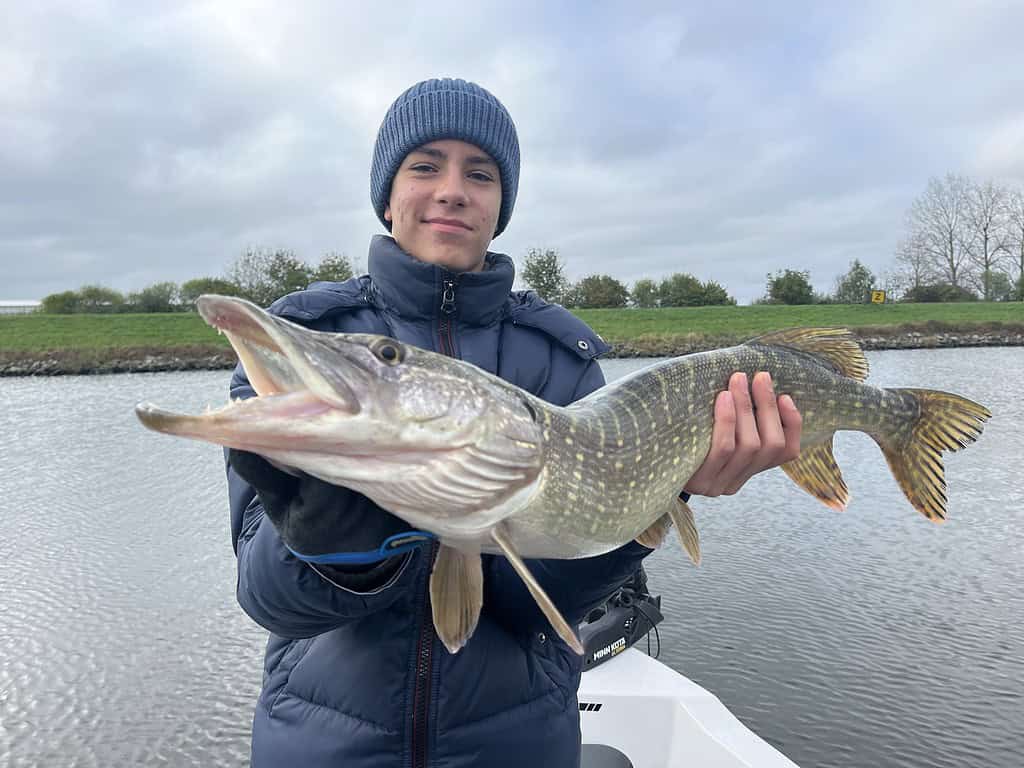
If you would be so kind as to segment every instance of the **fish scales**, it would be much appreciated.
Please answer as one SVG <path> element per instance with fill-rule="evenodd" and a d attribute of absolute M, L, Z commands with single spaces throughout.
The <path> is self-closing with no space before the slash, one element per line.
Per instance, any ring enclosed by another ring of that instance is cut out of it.
<path fill-rule="evenodd" d="M 604 389 L 566 409 L 552 411 L 551 436 L 545 446 L 545 474 L 543 490 L 514 520 L 513 531 L 541 524 L 559 540 L 559 557 L 565 557 L 566 542 L 579 542 L 578 557 L 603 553 L 638 535 L 665 512 L 665 502 L 679 492 L 703 461 L 710 447 L 715 397 L 728 387 L 729 378 L 735 371 L 745 372 L 750 380 L 757 371 L 771 371 L 776 393 L 791 395 L 802 413 L 805 443 L 843 428 L 879 432 L 884 422 L 905 421 L 907 430 L 919 411 L 913 397 L 883 390 L 834 373 L 820 364 L 808 366 L 805 355 L 790 350 L 749 345 L 695 354 L 664 362 Z M 560 511 L 548 520 L 547 509 Z"/>

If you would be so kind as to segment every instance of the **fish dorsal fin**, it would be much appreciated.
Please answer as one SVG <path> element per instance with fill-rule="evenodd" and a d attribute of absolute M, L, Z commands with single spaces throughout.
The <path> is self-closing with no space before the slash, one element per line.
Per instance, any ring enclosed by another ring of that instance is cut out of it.
<path fill-rule="evenodd" d="M 868 373 L 868 362 L 861 347 L 851 332 L 845 328 L 792 328 L 773 332 L 751 339 L 747 344 L 784 347 L 805 353 L 825 361 L 840 374 L 859 381 L 865 380 Z"/>
<path fill-rule="evenodd" d="M 467 553 L 449 546 L 442 544 L 437 552 L 430 579 L 430 593 L 434 625 L 440 639 L 450 653 L 455 653 L 464 646 L 476 627 L 483 602 L 483 578 L 480 554 L 476 552 Z"/>
<path fill-rule="evenodd" d="M 584 653 L 584 649 L 575 633 L 553 602 L 533 576 L 512 545 L 508 537 L 504 522 L 500 523 L 491 530 L 492 539 L 500 548 L 535 600 L 538 606 L 560 637 L 581 657 Z"/>
<path fill-rule="evenodd" d="M 797 485 L 829 507 L 840 511 L 844 510 L 849 498 L 849 493 L 833 454 L 833 437 L 831 433 L 819 442 L 802 447 L 798 459 L 780 465 L 782 469 Z"/>

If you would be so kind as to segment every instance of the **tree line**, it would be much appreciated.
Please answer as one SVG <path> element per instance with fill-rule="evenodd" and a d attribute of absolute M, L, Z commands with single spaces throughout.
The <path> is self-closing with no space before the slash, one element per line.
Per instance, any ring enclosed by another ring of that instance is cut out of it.
<path fill-rule="evenodd" d="M 893 268 L 878 276 L 856 259 L 826 294 L 814 291 L 809 271 L 786 268 L 767 275 L 764 294 L 754 302 L 772 304 L 867 303 L 875 290 L 884 290 L 888 301 L 929 302 L 958 301 L 1024 301 L 1024 191 L 988 181 L 979 182 L 959 174 L 930 179 L 923 194 L 913 202 L 906 214 L 906 232 L 896 248 Z M 344 281 L 354 275 L 354 265 L 345 254 L 326 253 L 315 267 L 303 261 L 291 249 L 248 249 L 230 265 L 222 277 L 201 277 L 181 283 L 159 282 L 127 295 L 96 284 L 45 296 L 40 311 L 58 314 L 86 312 L 168 312 L 193 310 L 197 296 L 208 293 L 240 296 L 262 306 L 317 281 Z M 736 301 L 721 284 L 680 271 L 658 280 L 639 278 L 631 287 L 609 274 L 590 274 L 573 283 L 566 277 L 565 266 L 556 249 L 532 247 L 525 256 L 521 275 L 526 284 L 543 298 L 571 308 L 670 307 L 736 305 Z"/>
<path fill-rule="evenodd" d="M 961 175 L 948 174 L 943 178 L 930 178 L 924 193 L 914 200 L 906 214 L 906 233 L 895 250 L 893 268 L 878 276 L 858 260 L 853 260 L 828 293 L 815 292 L 808 270 L 784 269 L 767 275 L 764 294 L 754 302 L 767 304 L 868 303 L 876 290 L 884 290 L 887 301 L 926 302 L 975 301 L 1024 301 L 1024 190 L 1000 185 L 990 180 L 980 182 Z M 646 278 L 637 280 L 631 288 L 609 275 L 590 275 L 570 284 L 556 250 L 531 249 L 525 260 L 524 280 L 543 297 L 573 308 L 699 306 L 736 303 L 723 286 L 713 281 L 702 282 L 691 273 L 675 273 L 657 282 Z"/>
<path fill-rule="evenodd" d="M 302 289 L 316 281 L 345 281 L 354 275 L 354 268 L 350 259 L 343 254 L 327 253 L 315 267 L 300 259 L 293 251 L 285 249 L 249 249 L 233 261 L 222 277 L 203 277 L 189 280 L 179 285 L 173 282 L 158 282 L 139 291 L 126 294 L 100 285 L 86 285 L 75 291 L 66 291 L 45 296 L 41 303 L 41 312 L 55 314 L 96 313 L 158 313 L 194 310 L 196 300 L 201 294 L 212 293 L 242 297 L 264 307 L 285 294 Z"/>

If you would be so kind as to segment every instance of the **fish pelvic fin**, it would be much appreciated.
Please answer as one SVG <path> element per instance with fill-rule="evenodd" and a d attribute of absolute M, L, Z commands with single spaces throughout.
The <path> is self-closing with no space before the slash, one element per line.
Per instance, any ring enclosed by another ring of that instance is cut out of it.
<path fill-rule="evenodd" d="M 677 497 L 673 501 L 669 511 L 660 517 L 634 540 L 638 543 L 652 549 L 658 549 L 663 545 L 669 529 L 674 525 L 677 531 L 683 548 L 695 565 L 699 565 L 701 558 L 699 535 L 696 527 L 692 510 L 682 499 Z"/>
<path fill-rule="evenodd" d="M 839 374 L 863 382 L 868 374 L 868 362 L 863 350 L 851 331 L 845 328 L 793 328 L 773 332 L 748 340 L 747 344 L 783 347 L 805 353 L 824 361 Z"/>
<path fill-rule="evenodd" d="M 491 530 L 491 536 L 522 580 L 556 633 L 581 657 L 584 653 L 584 648 L 573 630 L 543 589 L 533 576 L 510 542 L 504 522 L 500 523 Z"/>
<path fill-rule="evenodd" d="M 636 542 L 650 549 L 658 549 L 663 545 L 672 522 L 671 516 L 667 513 L 660 517 L 638 536 L 635 539 Z"/>
<path fill-rule="evenodd" d="M 683 548 L 688 554 L 694 565 L 700 565 L 701 555 L 699 535 L 691 508 L 683 499 L 677 497 L 668 513 L 677 530 Z"/>
<path fill-rule="evenodd" d="M 470 553 L 442 544 L 437 552 L 430 578 L 430 593 L 434 626 L 440 639 L 450 653 L 455 654 L 463 647 L 476 628 L 483 602 L 483 577 L 480 553 L 476 552 Z"/>
<path fill-rule="evenodd" d="M 802 447 L 798 458 L 780 466 L 784 472 L 801 488 L 829 507 L 838 511 L 844 511 L 849 500 L 849 492 L 833 453 L 833 434 L 828 435 L 821 441 Z"/>
<path fill-rule="evenodd" d="M 891 389 L 890 392 L 908 394 L 917 399 L 920 414 L 910 430 L 896 435 L 871 434 L 880 447 L 900 488 L 913 506 L 932 522 L 943 523 L 947 514 L 946 484 L 941 452 L 946 451 L 957 451 L 976 441 L 991 413 L 984 406 L 957 395 L 933 390 L 917 389 Z"/>

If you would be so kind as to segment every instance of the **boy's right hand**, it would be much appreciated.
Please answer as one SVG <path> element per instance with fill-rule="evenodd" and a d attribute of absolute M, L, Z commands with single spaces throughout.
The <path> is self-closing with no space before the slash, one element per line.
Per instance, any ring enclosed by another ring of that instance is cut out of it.
<path fill-rule="evenodd" d="M 362 511 L 353 502 L 358 496 L 354 491 L 333 485 L 304 473 L 292 475 L 278 469 L 258 454 L 228 448 L 227 457 L 229 465 L 257 491 L 267 517 L 271 520 L 283 542 L 297 558 L 313 563 L 343 566 L 357 566 L 378 562 L 411 549 L 432 536 L 423 532 L 415 531 L 401 519 L 374 505 Z"/>

